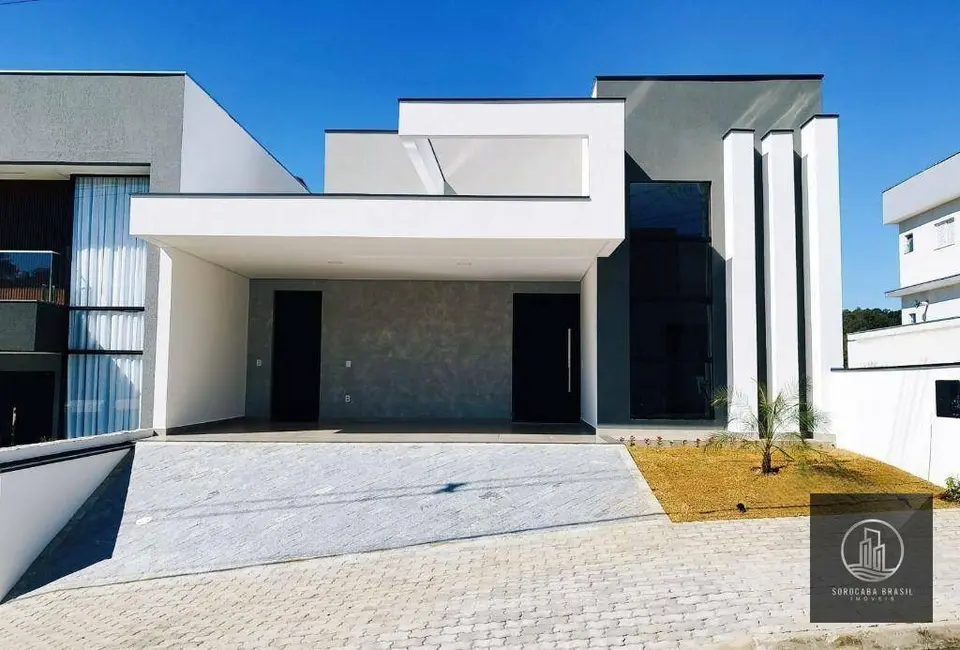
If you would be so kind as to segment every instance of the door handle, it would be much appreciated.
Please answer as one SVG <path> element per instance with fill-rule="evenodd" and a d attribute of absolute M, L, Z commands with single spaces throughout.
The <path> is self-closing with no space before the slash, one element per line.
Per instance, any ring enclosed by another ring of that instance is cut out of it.
<path fill-rule="evenodd" d="M 568 393 L 572 393 L 572 328 L 567 328 L 567 351 Z"/>

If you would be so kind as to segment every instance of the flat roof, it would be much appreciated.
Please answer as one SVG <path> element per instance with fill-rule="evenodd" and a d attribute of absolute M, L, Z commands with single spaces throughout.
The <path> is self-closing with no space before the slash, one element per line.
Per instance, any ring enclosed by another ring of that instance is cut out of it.
<path fill-rule="evenodd" d="M 910 180 L 939 165 L 948 161 L 956 156 L 960 155 L 960 150 L 943 158 L 931 164 L 908 177 L 901 180 L 882 191 L 882 194 Z"/>
<path fill-rule="evenodd" d="M 923 282 L 893 290 L 885 292 L 885 296 L 893 298 L 902 297 L 955 285 L 960 282 L 960 273 Z"/>
<path fill-rule="evenodd" d="M 786 74 L 708 74 L 704 75 L 688 74 L 666 75 L 599 75 L 595 76 L 595 81 L 643 81 L 647 80 L 662 81 L 709 81 L 732 82 L 785 80 L 823 80 L 824 74 Z"/>

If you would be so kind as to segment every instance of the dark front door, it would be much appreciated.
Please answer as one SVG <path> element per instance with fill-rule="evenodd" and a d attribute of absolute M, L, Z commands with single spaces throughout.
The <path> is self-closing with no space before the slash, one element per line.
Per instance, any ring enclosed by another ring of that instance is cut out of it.
<path fill-rule="evenodd" d="M 53 430 L 54 372 L 0 372 L 0 447 L 35 443 L 54 439 L 55 435 Z"/>
<path fill-rule="evenodd" d="M 274 295 L 274 313 L 271 404 L 271 416 L 274 421 L 289 422 L 315 421 L 319 420 L 321 364 L 322 293 L 314 291 L 276 291 Z"/>
<path fill-rule="evenodd" d="M 513 345 L 513 417 L 515 421 L 538 422 L 578 422 L 580 418 L 580 369 L 579 294 L 514 294 Z"/>

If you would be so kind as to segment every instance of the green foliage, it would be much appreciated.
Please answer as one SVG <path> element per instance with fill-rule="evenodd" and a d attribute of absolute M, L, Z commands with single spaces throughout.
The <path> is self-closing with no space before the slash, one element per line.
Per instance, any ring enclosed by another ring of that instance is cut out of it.
<path fill-rule="evenodd" d="M 847 334 L 901 325 L 901 312 L 897 310 L 892 310 L 876 308 L 857 308 L 851 310 L 847 309 L 843 310 L 843 330 L 844 336 L 843 343 L 844 365 L 846 367 L 847 357 L 847 343 L 846 338 Z"/>
<path fill-rule="evenodd" d="M 789 460 L 796 461 L 804 468 L 813 457 L 819 459 L 825 457 L 821 450 L 810 444 L 806 434 L 821 431 L 827 422 L 826 415 L 803 398 L 810 393 L 808 384 L 799 383 L 778 393 L 770 394 L 762 383 L 758 388 L 758 404 L 755 410 L 749 406 L 749 400 L 741 393 L 722 388 L 713 397 L 713 407 L 726 408 L 728 415 L 728 430 L 716 433 L 707 441 L 706 450 L 714 450 L 732 446 L 757 450 L 761 455 L 761 473 L 768 474 L 776 472 L 772 462 L 773 451 L 778 451 Z"/>
<path fill-rule="evenodd" d="M 949 501 L 960 502 L 960 477 L 955 476 L 951 476 L 946 479 L 947 490 L 943 493 L 942 498 Z"/>

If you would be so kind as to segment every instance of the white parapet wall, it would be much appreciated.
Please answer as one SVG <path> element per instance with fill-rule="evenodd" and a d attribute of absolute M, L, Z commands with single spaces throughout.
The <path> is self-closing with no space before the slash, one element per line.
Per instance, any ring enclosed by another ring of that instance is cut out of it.
<path fill-rule="evenodd" d="M 960 363 L 960 318 L 951 318 L 941 320 L 860 332 L 847 335 L 847 347 L 848 367 L 853 368 L 916 365 L 939 363 Z"/>
<path fill-rule="evenodd" d="M 0 449 L 0 600 L 7 594 L 39 555 L 62 529 L 126 454 L 131 453 L 131 441 L 152 435 L 151 431 L 140 430 Z"/>
<path fill-rule="evenodd" d="M 874 368 L 835 370 L 830 379 L 832 419 L 829 429 L 836 437 L 837 446 L 887 463 L 920 477 L 942 485 L 948 476 L 960 474 L 960 419 L 936 417 L 935 384 L 937 380 L 960 380 L 960 363 L 952 366 L 900 368 Z"/>
<path fill-rule="evenodd" d="M 724 198 L 725 228 L 725 262 L 726 284 L 728 288 L 726 320 L 727 328 L 727 389 L 741 395 L 743 399 L 742 409 L 755 412 L 757 406 L 758 354 L 756 280 L 756 197 L 755 136 L 754 131 L 736 130 L 728 133 L 723 140 Z M 732 413 L 733 419 L 738 419 L 738 414 Z M 731 426 L 736 428 L 736 422 L 731 422 Z"/>
<path fill-rule="evenodd" d="M 155 375 L 155 399 L 153 427 L 161 432 L 173 428 L 241 417 L 245 414 L 247 337 L 249 297 L 249 282 L 247 278 L 175 249 L 162 249 L 160 256 L 160 275 L 158 304 L 157 357 Z"/>

